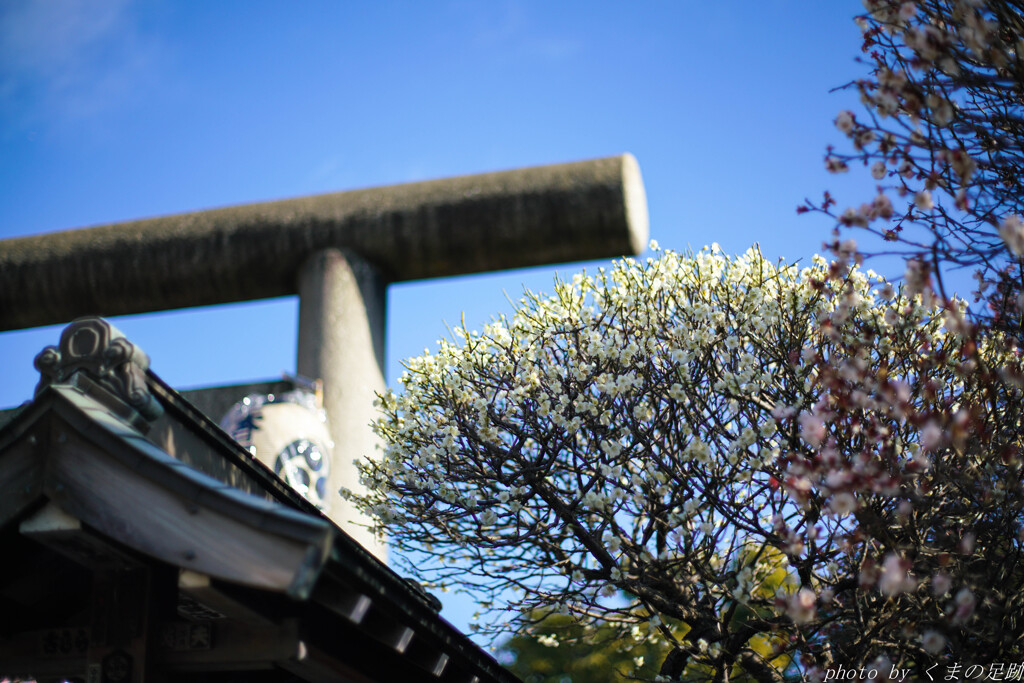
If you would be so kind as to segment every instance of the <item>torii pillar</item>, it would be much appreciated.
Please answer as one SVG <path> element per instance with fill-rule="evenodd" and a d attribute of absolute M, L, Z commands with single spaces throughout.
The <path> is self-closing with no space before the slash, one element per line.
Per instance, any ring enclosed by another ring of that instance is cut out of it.
<path fill-rule="evenodd" d="M 645 194 L 637 161 L 629 154 L 603 159 L 328 194 L 204 211 L 0 241 L 0 331 L 61 323 L 83 315 L 111 316 L 243 301 L 296 294 L 300 297 L 297 373 L 323 381 L 328 426 L 335 441 L 330 484 L 330 517 L 365 546 L 383 557 L 382 549 L 336 492 L 342 487 L 358 489 L 358 477 L 352 461 L 375 452 L 378 442 L 371 429 L 375 394 L 384 390 L 386 287 L 394 282 L 611 257 L 641 252 L 649 234 Z"/>

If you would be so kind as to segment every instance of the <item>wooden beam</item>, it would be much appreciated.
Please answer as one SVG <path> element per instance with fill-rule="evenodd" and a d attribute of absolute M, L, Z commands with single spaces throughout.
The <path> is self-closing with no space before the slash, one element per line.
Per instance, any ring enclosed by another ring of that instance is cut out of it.
<path fill-rule="evenodd" d="M 77 563 L 94 571 L 120 571 L 140 567 L 140 562 L 83 526 L 80 520 L 68 514 L 52 501 L 20 523 L 19 530 L 21 534 L 43 544 Z"/>
<path fill-rule="evenodd" d="M 232 598 L 216 588 L 209 576 L 188 570 L 179 571 L 178 586 L 179 591 L 192 598 L 202 606 L 226 618 L 237 621 L 268 624 L 271 622 L 247 605 Z"/>

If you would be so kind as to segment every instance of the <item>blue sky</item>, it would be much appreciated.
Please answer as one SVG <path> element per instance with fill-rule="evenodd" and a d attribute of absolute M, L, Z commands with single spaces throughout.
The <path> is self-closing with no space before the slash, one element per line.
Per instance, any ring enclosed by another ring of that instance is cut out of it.
<path fill-rule="evenodd" d="M 0 239 L 170 213 L 362 187 L 631 153 L 640 163 L 647 191 L 652 235 L 663 247 L 684 250 L 717 241 L 728 253 L 741 253 L 756 241 L 770 258 L 808 259 L 828 236 L 832 224 L 818 216 L 796 216 L 795 207 L 805 198 L 833 188 L 842 207 L 869 198 L 873 183 L 865 171 L 837 179 L 824 172 L 824 147 L 843 142 L 832 122 L 838 110 L 858 107 L 854 95 L 829 91 L 862 74 L 856 1 L 763 0 L 588 2 L 497 1 L 375 2 L 185 2 L 181 0 L 6 0 L 0 7 Z M 154 370 L 177 388 L 269 379 L 294 369 L 297 300 L 293 298 L 112 320 L 151 356 Z M 570 275 L 583 264 L 392 286 L 389 293 L 388 380 L 400 375 L 400 360 L 428 348 L 463 318 L 474 327 L 507 309 L 523 288 L 549 290 L 555 271 Z M 0 334 L 0 407 L 29 400 L 36 378 L 31 359 L 43 346 L 57 342 L 60 326 Z"/>

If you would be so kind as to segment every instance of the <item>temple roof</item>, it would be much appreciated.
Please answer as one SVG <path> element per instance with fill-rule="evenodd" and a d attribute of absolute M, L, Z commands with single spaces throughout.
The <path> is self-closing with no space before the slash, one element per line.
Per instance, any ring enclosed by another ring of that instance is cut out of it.
<path fill-rule="evenodd" d="M 263 668 L 279 669 L 304 680 L 516 682 L 485 652 L 438 615 L 440 603 L 416 584 L 397 575 L 295 492 L 147 368 L 143 356 L 106 368 L 81 362 L 72 370 L 42 360 L 44 377 L 35 396 L 0 431 L 0 550 L 6 558 L 15 552 L 26 561 L 0 567 L 0 612 L 10 616 L 0 627 L 0 675 L 35 674 L 53 663 L 26 654 L 25 644 L 47 629 L 88 626 L 95 638 L 95 606 L 71 596 L 95 584 L 95 579 L 144 566 L 177 604 L 162 627 L 184 620 L 219 628 L 221 645 L 199 650 L 158 648 L 151 653 L 169 671 Z M 54 352 L 73 347 L 75 326 L 107 338 L 97 354 L 122 337 L 105 322 L 73 322 L 69 341 Z M 61 608 L 43 591 L 17 588 L 56 580 L 53 571 L 72 577 L 59 589 L 68 593 Z M 81 653 L 84 665 L 97 648 L 114 646 L 108 641 L 90 643 Z M 262 637 L 275 646 L 248 650 L 238 643 L 259 642 Z"/>

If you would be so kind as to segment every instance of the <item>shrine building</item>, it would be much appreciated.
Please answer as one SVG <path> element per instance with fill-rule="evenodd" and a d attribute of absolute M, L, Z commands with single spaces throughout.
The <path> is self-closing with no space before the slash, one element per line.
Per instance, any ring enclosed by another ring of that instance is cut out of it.
<path fill-rule="evenodd" d="M 440 602 L 415 582 L 399 576 L 385 564 L 386 550 L 338 489 L 359 487 L 353 460 L 375 454 L 380 444 L 370 428 L 375 394 L 384 390 L 386 288 L 393 282 L 618 256 L 642 251 L 648 233 L 646 198 L 635 158 L 625 156 L 284 200 L 0 241 L 0 331 L 58 323 L 68 327 L 34 359 L 41 378 L 31 399 L 0 416 L 0 676 L 47 683 L 345 683 L 515 683 L 519 680 L 439 615 Z M 102 317 L 298 294 L 299 300 L 297 373 L 309 378 L 317 401 L 286 400 L 303 381 L 177 392 L 158 377 L 144 352 Z"/>

